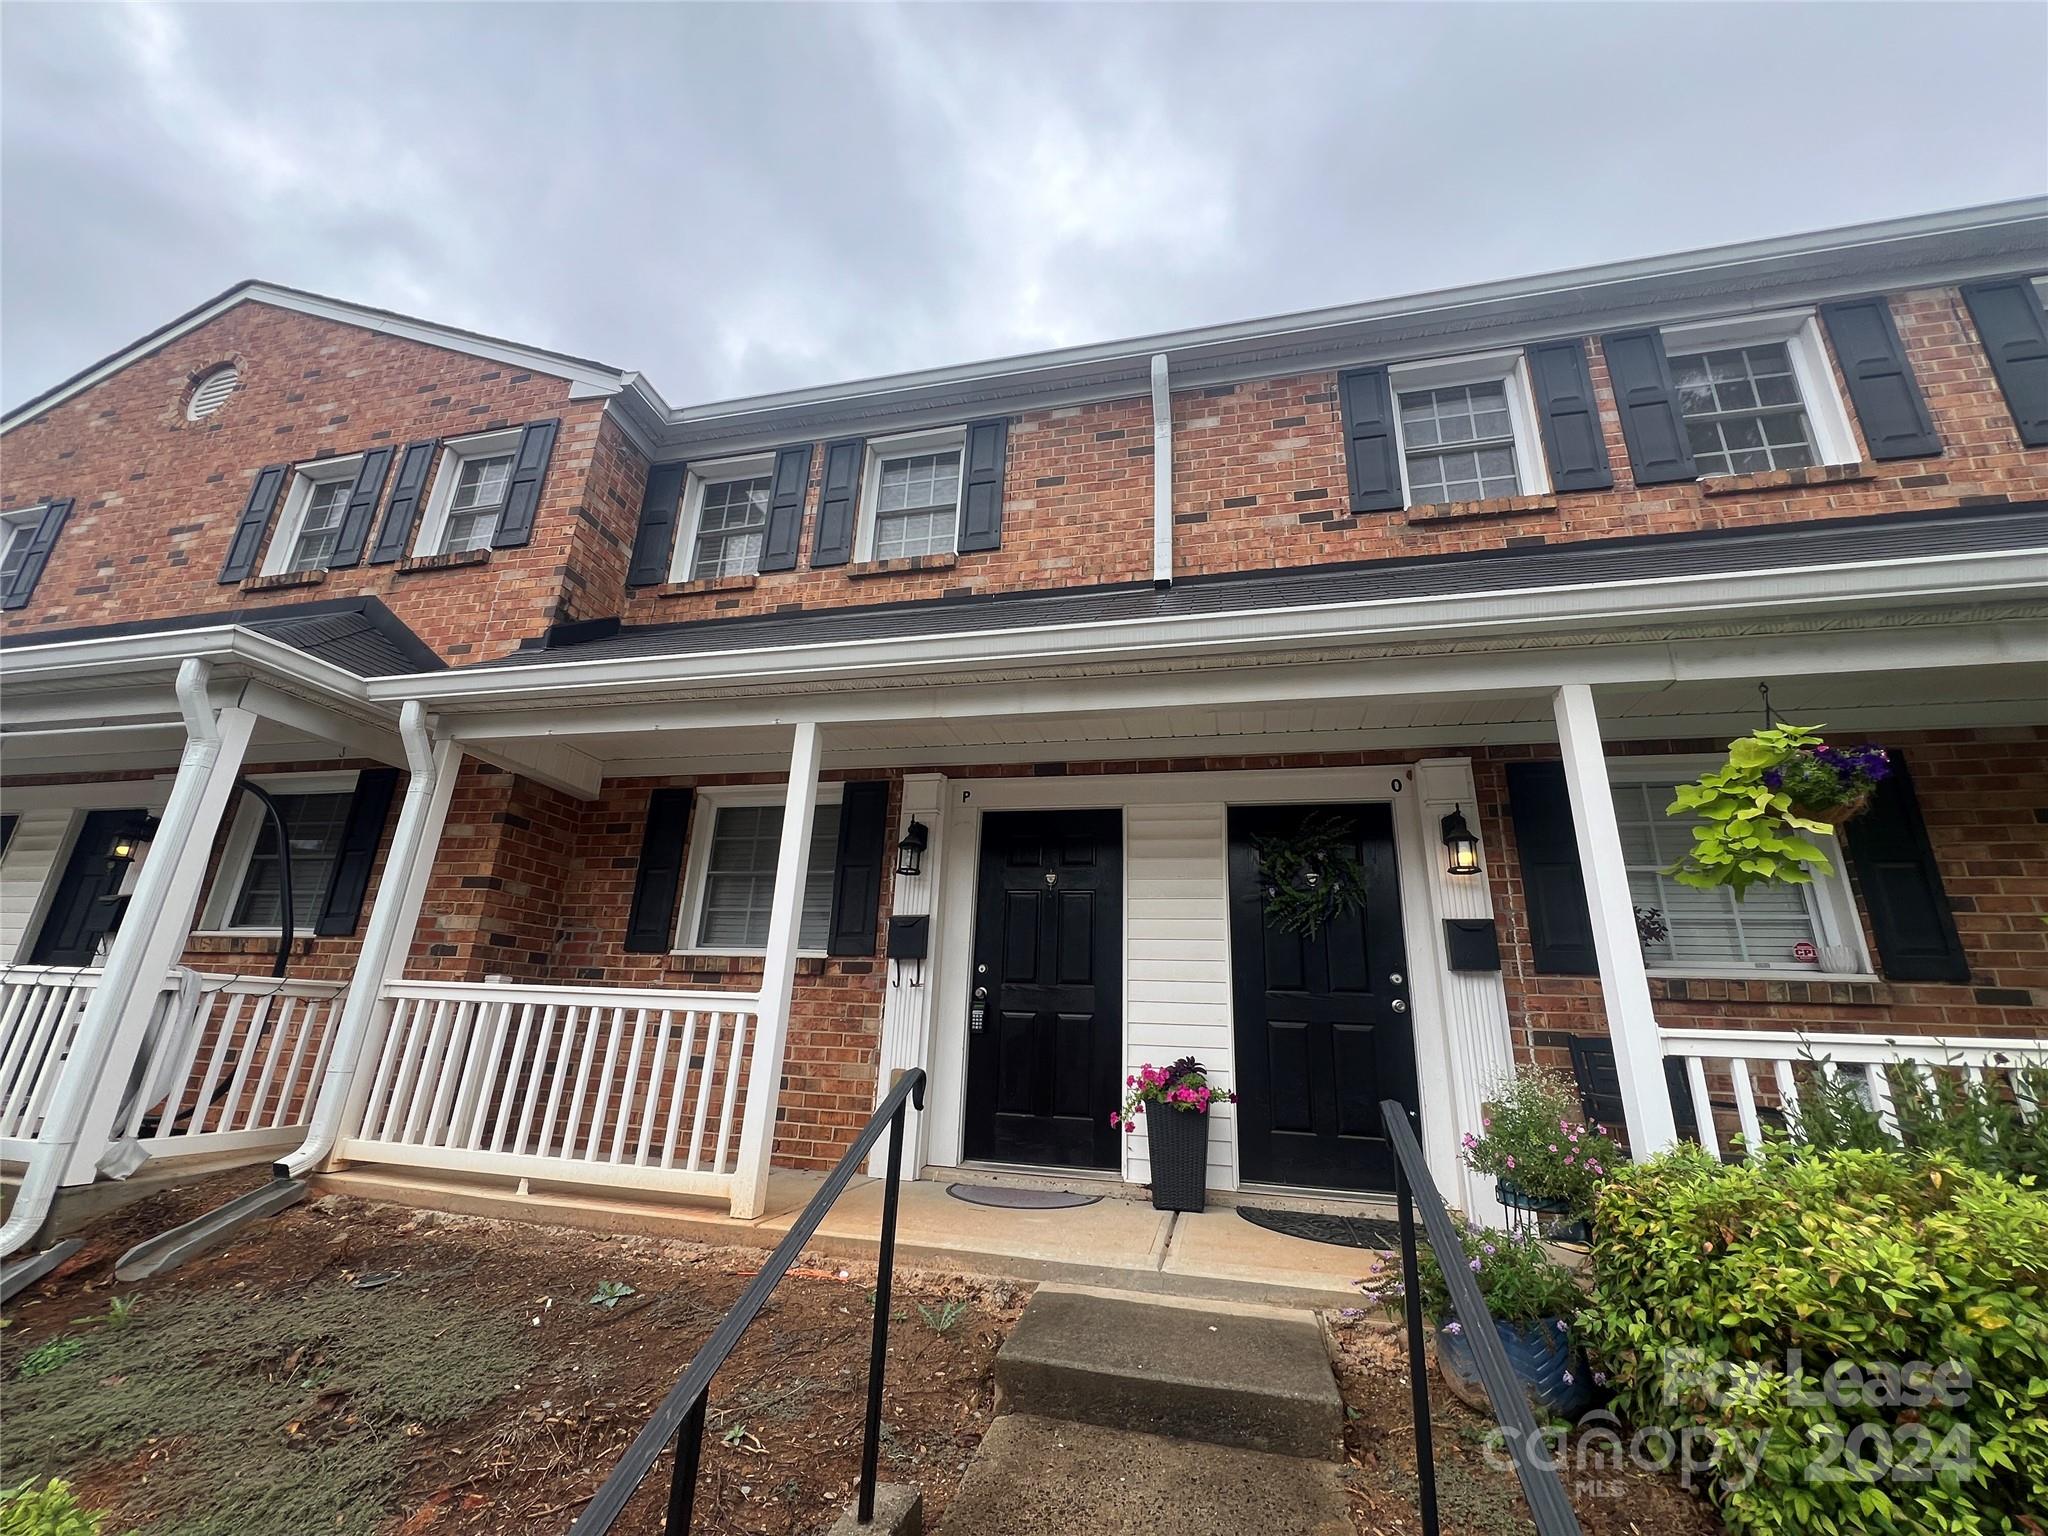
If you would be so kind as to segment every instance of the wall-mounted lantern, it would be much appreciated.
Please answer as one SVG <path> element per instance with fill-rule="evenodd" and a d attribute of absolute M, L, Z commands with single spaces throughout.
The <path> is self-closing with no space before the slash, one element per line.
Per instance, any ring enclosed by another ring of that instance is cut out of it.
<path fill-rule="evenodd" d="M 155 817 L 145 815 L 130 822 L 117 833 L 107 855 L 110 872 L 118 872 L 133 862 L 140 848 L 148 844 L 156 833 L 159 823 Z"/>
<path fill-rule="evenodd" d="M 899 876 L 914 877 L 921 873 L 923 855 L 928 845 L 929 835 L 927 827 L 921 822 L 913 819 L 897 845 L 898 859 L 896 872 Z"/>
<path fill-rule="evenodd" d="M 1455 809 L 1441 820 L 1442 841 L 1447 852 L 1447 872 L 1453 875 L 1470 875 L 1480 871 L 1479 840 L 1469 827 L 1460 809 Z"/>

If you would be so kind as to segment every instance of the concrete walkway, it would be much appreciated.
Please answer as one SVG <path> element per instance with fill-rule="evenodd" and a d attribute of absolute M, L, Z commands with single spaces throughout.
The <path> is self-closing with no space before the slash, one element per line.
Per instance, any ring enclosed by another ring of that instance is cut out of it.
<path fill-rule="evenodd" d="M 912 1181 L 901 1186 L 897 1262 L 910 1267 L 1112 1287 L 1126 1291 L 1307 1307 L 1357 1305 L 1353 1282 L 1368 1272 L 1372 1256 L 1363 1250 L 1293 1239 L 1253 1225 L 1225 1206 L 1193 1214 L 1162 1213 L 1139 1201 L 1106 1197 L 1091 1206 L 1025 1211 L 976 1205 L 953 1198 L 938 1182 Z M 501 1218 L 681 1239 L 715 1245 L 771 1247 L 784 1235 L 822 1181 L 820 1175 L 778 1170 L 771 1179 L 767 1215 L 752 1221 L 736 1221 L 716 1206 L 679 1201 L 606 1197 L 583 1191 L 513 1188 L 364 1166 L 317 1177 L 314 1188 L 373 1200 Z M 817 1252 L 870 1259 L 876 1251 L 883 1191 L 880 1181 L 863 1179 L 851 1185 L 822 1222 L 812 1246 Z"/>

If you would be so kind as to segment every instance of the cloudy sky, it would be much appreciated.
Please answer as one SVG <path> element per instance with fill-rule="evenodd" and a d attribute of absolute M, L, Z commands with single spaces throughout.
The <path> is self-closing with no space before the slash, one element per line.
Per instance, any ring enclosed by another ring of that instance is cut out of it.
<path fill-rule="evenodd" d="M 0 4 L 0 398 L 18 402 L 243 277 L 257 276 L 642 369 L 675 404 L 1291 310 L 2048 191 L 2048 8 L 2037 4 L 1435 6 L 325 5 L 112 6 Z"/>

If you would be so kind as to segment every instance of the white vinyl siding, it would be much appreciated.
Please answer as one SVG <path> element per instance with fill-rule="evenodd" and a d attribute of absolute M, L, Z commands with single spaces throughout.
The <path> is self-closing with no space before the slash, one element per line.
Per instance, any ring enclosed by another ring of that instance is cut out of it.
<path fill-rule="evenodd" d="M 13 836 L 0 859 L 0 963 L 22 963 L 27 960 L 26 943 L 46 886 L 52 881 L 60 853 L 64 850 L 73 813 L 65 809 L 22 812 Z"/>
<path fill-rule="evenodd" d="M 1126 811 L 1127 938 L 1126 1076 L 1146 1062 L 1161 1066 L 1189 1053 L 1198 1057 L 1219 1087 L 1235 1087 L 1230 970 L 1230 946 L 1224 806 L 1220 804 L 1132 805 Z M 1234 1105 L 1216 1108 L 1208 1148 L 1208 1182 L 1212 1188 L 1236 1188 Z M 1140 1183 L 1150 1179 L 1143 1122 L 1137 1132 L 1123 1138 L 1125 1177 Z"/>
<path fill-rule="evenodd" d="M 712 813 L 709 849 L 690 933 L 695 948 L 706 950 L 758 950 L 766 947 L 783 814 L 782 805 L 719 805 Z M 823 952 L 828 942 L 840 812 L 838 803 L 815 806 L 798 936 L 800 950 Z"/>

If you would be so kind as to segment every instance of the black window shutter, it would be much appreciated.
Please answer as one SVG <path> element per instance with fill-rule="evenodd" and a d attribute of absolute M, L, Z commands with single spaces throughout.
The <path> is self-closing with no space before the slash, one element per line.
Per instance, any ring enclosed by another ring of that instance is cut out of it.
<path fill-rule="evenodd" d="M 846 564 L 852 556 L 856 517 L 864 460 L 864 441 L 858 438 L 832 442 L 826 445 L 811 560 L 813 568 Z M 808 457 L 803 468 L 808 477 Z"/>
<path fill-rule="evenodd" d="M 547 470 L 559 427 L 559 420 L 529 423 L 522 431 L 514 457 L 504 503 L 491 541 L 494 548 L 522 547 L 531 540 Z"/>
<path fill-rule="evenodd" d="M 2039 295 L 2028 278 L 2021 277 L 1963 286 L 1963 294 L 2024 445 L 2037 447 L 2048 446 L 2048 318 Z"/>
<path fill-rule="evenodd" d="M 1614 483 L 1582 339 L 1574 339 L 1534 345 L 1526 350 L 1552 485 L 1559 493 L 1610 489 Z"/>
<path fill-rule="evenodd" d="M 1008 419 L 975 421 L 966 426 L 961 509 L 956 549 L 963 553 L 995 550 L 1001 546 L 1003 495 L 1006 466 Z"/>
<path fill-rule="evenodd" d="M 0 594 L 0 609 L 15 610 L 22 608 L 29 601 L 74 505 L 72 497 L 52 500 L 44 508 L 29 538 L 22 563 L 18 567 L 4 594 Z"/>
<path fill-rule="evenodd" d="M 1651 328 L 1605 334 L 1601 341 L 1636 485 L 1651 485 L 1698 479 L 1698 470 L 1691 453 L 1660 333 Z"/>
<path fill-rule="evenodd" d="M 360 772 L 343 827 L 340 848 L 314 929 L 322 937 L 355 934 L 399 773 L 395 768 L 379 768 Z"/>
<path fill-rule="evenodd" d="M 291 466 L 281 464 L 264 467 L 257 473 L 244 508 L 234 528 L 225 560 L 218 579 L 221 584 L 236 583 L 251 576 Z"/>
<path fill-rule="evenodd" d="M 827 951 L 831 956 L 864 956 L 874 954 L 884 859 L 887 851 L 887 808 L 890 788 L 886 781 L 859 781 L 845 784 L 839 823 Z"/>
<path fill-rule="evenodd" d="M 439 440 L 430 439 L 406 445 L 403 451 L 389 501 L 369 558 L 371 564 L 391 563 L 403 557 L 410 543 Z"/>
<path fill-rule="evenodd" d="M 776 456 L 772 482 L 770 507 L 758 569 L 763 572 L 790 570 L 796 567 L 802 527 L 804 506 L 815 445 L 805 444 L 779 450 Z"/>
<path fill-rule="evenodd" d="M 1405 501 L 1388 372 L 1385 367 L 1356 369 L 1340 375 L 1338 382 L 1345 437 L 1350 509 L 1353 513 L 1401 509 Z"/>
<path fill-rule="evenodd" d="M 688 788 L 663 787 L 651 791 L 623 949 L 630 953 L 666 954 L 674 945 L 675 911 L 682 873 L 693 791 Z"/>
<path fill-rule="evenodd" d="M 1905 763 L 1894 750 L 1890 775 L 1878 785 L 1866 810 L 1846 825 L 1846 840 L 1876 941 L 1882 975 L 1891 980 L 1966 983 L 1970 972 Z"/>
<path fill-rule="evenodd" d="M 1881 461 L 1939 455 L 1943 447 L 1908 361 L 1888 302 L 1882 295 L 1823 305 L 1820 311 L 1873 459 Z"/>
<path fill-rule="evenodd" d="M 1598 967 L 1563 764 L 1555 762 L 1510 763 L 1506 777 L 1536 971 L 1547 974 L 1597 975 Z"/>
<path fill-rule="evenodd" d="M 328 563 L 330 569 L 350 568 L 360 563 L 369 531 L 395 451 L 391 446 L 381 446 L 366 452 L 351 492 L 335 548 Z"/>
<path fill-rule="evenodd" d="M 652 465 L 649 472 L 627 578 L 629 586 L 648 586 L 668 581 L 671 566 L 681 499 L 686 481 L 686 465 L 681 462 Z"/>

